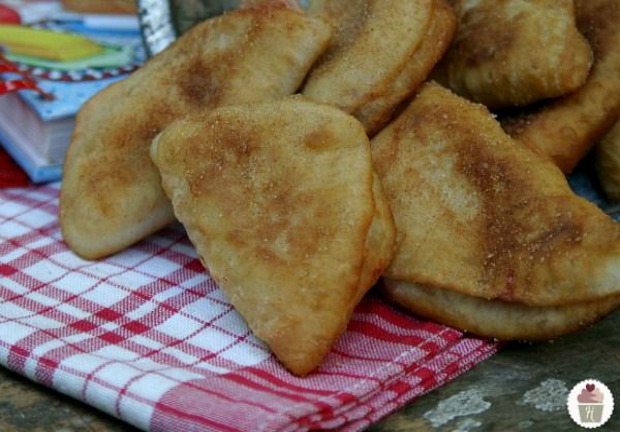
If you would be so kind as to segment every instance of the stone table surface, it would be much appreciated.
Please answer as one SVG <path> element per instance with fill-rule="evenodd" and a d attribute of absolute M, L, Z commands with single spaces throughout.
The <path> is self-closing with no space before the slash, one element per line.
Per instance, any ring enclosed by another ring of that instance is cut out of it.
<path fill-rule="evenodd" d="M 434 432 L 513 431 L 586 431 L 571 420 L 565 406 L 568 393 L 573 386 L 584 379 L 596 379 L 605 383 L 620 401 L 620 311 L 607 317 L 592 327 L 554 341 L 533 344 L 519 343 L 506 344 L 499 353 L 442 387 L 418 399 L 369 428 L 367 432 L 408 431 Z M 133 428 L 95 409 L 31 382 L 7 370 L 0 368 L 0 432 L 137 432 Z M 617 408 L 609 421 L 596 431 L 620 431 L 620 408 Z"/>

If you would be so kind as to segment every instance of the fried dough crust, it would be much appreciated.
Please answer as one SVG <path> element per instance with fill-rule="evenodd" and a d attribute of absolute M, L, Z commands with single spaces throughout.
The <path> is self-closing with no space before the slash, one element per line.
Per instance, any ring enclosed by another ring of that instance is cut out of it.
<path fill-rule="evenodd" d="M 108 87 L 91 99 L 78 113 L 71 143 L 65 160 L 60 197 L 60 222 L 64 240 L 75 253 L 87 259 L 97 259 L 120 251 L 174 221 L 172 208 L 160 185 L 159 176 L 148 155 L 148 150 L 153 138 L 170 122 L 194 112 L 228 104 L 276 99 L 296 92 L 311 66 L 327 47 L 331 32 L 328 24 L 277 2 L 268 2 L 245 9 L 240 9 L 206 21 L 193 28 L 127 78 Z"/>
<path fill-rule="evenodd" d="M 433 78 L 462 96 L 485 105 L 493 110 L 506 107 L 528 105 L 538 101 L 563 95 L 574 91 L 584 84 L 593 61 L 592 48 L 577 28 L 573 0 L 459 0 L 453 2 L 458 18 L 458 28 L 453 43 L 433 74 Z"/>
<path fill-rule="evenodd" d="M 564 176 L 547 158 L 514 141 L 506 135 L 486 108 L 459 97 L 432 82 L 426 85 L 407 109 L 372 141 L 374 164 L 393 212 L 399 240 L 395 257 L 385 274 L 387 278 L 447 289 L 479 298 L 517 302 L 534 306 L 554 306 L 596 301 L 617 293 L 620 288 L 620 226 L 591 203 L 573 193 Z"/>
<path fill-rule="evenodd" d="M 317 2 L 310 5 L 310 13 L 327 19 L 335 27 L 334 40 L 325 54 L 310 72 L 302 92 L 306 96 L 318 102 L 331 104 L 348 113 L 352 113 L 379 95 L 387 93 L 392 82 L 402 72 L 412 55 L 422 43 L 430 25 L 434 6 L 434 0 L 399 0 L 395 1 L 381 0 L 330 0 Z"/>
<path fill-rule="evenodd" d="M 418 47 L 413 53 L 403 69 L 384 91 L 376 93 L 373 98 L 353 112 L 354 117 L 361 121 L 370 137 L 372 137 L 391 121 L 401 107 L 421 86 L 449 47 L 456 30 L 457 23 L 455 14 L 448 4 L 442 0 L 435 0 L 430 25 L 424 38 Z"/>
<path fill-rule="evenodd" d="M 265 341 L 281 362 L 296 375 L 305 375 L 317 367 L 346 328 L 354 308 L 391 261 L 395 239 L 395 230 L 390 211 L 372 167 L 369 141 L 361 124 L 352 117 L 331 106 L 315 104 L 299 96 L 275 102 L 221 107 L 201 116 L 174 122 L 163 131 L 153 143 L 151 155 L 161 174 L 164 188 L 205 266 L 257 337 Z"/>
<path fill-rule="evenodd" d="M 499 300 L 491 300 L 465 295 L 455 291 L 402 281 L 384 280 L 381 289 L 385 296 L 396 304 L 419 315 L 479 336 L 503 340 L 532 341 L 553 339 L 586 327 L 600 319 L 620 306 L 620 296 L 616 295 L 588 302 L 555 306 L 533 306 Z"/>
<path fill-rule="evenodd" d="M 617 49 L 620 44 L 620 3 L 616 0 L 575 0 L 577 26 L 592 46 L 594 57 L 593 67 L 584 85 L 574 92 L 551 101 L 524 114 L 509 117 L 502 120 L 503 127 L 512 137 L 524 144 L 536 149 L 549 156 L 565 174 L 569 174 L 582 159 L 611 128 L 620 114 L 620 50 Z"/>
<path fill-rule="evenodd" d="M 596 320 L 620 306 L 620 226 L 591 203 L 574 194 L 560 170 L 544 156 L 512 140 L 484 106 L 472 103 L 433 83 L 425 85 L 416 98 L 400 116 L 372 140 L 374 165 L 393 213 L 398 235 L 397 248 L 393 261 L 384 274 L 386 292 L 389 298 L 415 313 L 482 335 L 505 339 L 546 339 L 570 332 Z"/>

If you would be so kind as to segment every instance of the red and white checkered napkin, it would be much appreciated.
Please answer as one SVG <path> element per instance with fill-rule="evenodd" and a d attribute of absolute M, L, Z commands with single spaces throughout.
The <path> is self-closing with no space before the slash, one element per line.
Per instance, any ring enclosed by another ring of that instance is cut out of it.
<path fill-rule="evenodd" d="M 437 324 L 417 320 L 389 306 L 372 293 L 360 304 L 347 331 L 317 371 L 306 378 L 297 378 L 288 373 L 253 335 L 200 264 L 181 227 L 174 226 L 117 255 L 98 262 L 84 261 L 69 251 L 63 243 L 57 222 L 58 184 L 20 189 L 0 189 L 0 364 L 102 410 L 144 430 L 175 432 L 222 430 L 282 431 L 337 428 L 344 430 L 360 430 L 414 398 L 446 382 L 493 354 L 498 346 Z"/>

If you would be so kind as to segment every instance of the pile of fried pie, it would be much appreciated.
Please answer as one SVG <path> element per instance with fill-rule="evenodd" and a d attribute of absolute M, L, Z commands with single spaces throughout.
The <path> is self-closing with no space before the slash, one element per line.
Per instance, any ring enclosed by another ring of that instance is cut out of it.
<path fill-rule="evenodd" d="M 316 369 L 346 328 L 355 307 L 371 288 L 413 314 L 482 336 L 504 340 L 543 340 L 555 338 L 590 324 L 620 307 L 620 225 L 598 207 L 574 193 L 566 179 L 586 156 L 591 154 L 600 184 L 612 203 L 620 198 L 620 0 L 311 0 L 303 7 L 293 0 L 252 0 L 233 10 L 198 23 L 127 78 L 105 88 L 80 109 L 64 166 L 59 216 L 63 238 L 71 250 L 88 261 L 118 253 L 172 223 L 182 224 L 202 263 L 253 332 L 293 374 L 303 376 Z"/>

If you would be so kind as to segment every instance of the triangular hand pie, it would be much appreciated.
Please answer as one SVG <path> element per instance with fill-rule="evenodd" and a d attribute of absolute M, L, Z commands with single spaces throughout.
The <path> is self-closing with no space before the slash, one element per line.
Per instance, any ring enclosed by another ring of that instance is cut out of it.
<path fill-rule="evenodd" d="M 456 17 L 451 7 L 442 0 L 434 0 L 431 20 L 425 36 L 418 47 L 410 57 L 401 71 L 384 90 L 375 93 L 371 99 L 352 113 L 364 125 L 368 134 L 372 137 L 386 125 L 394 116 L 403 103 L 413 95 L 426 80 L 428 76 L 451 44 L 457 25 Z"/>
<path fill-rule="evenodd" d="M 508 1 L 486 0 L 451 0 L 458 18 L 458 28 L 452 44 L 434 72 L 433 78 L 465 98 L 484 104 L 491 110 L 513 106 L 522 106 L 573 92 L 586 81 L 592 62 L 592 50 L 588 42 L 576 27 L 574 0 L 514 0 Z"/>
<path fill-rule="evenodd" d="M 265 1 L 258 5 L 230 12 L 197 25 L 127 78 L 108 87 L 89 101 L 78 114 L 75 129 L 64 167 L 60 201 L 60 220 L 64 239 L 74 252 L 86 258 L 93 259 L 115 253 L 165 226 L 174 220 L 172 209 L 160 185 L 159 176 L 148 155 L 148 150 L 152 140 L 169 122 L 193 112 L 223 105 L 275 99 L 292 94 L 299 88 L 311 66 L 327 46 L 331 33 L 331 27 L 321 20 L 307 16 L 303 11 L 287 7 L 280 1 Z"/>
<path fill-rule="evenodd" d="M 356 119 L 335 108 L 310 102 L 301 97 L 292 97 L 277 102 L 221 107 L 207 113 L 171 123 L 155 140 L 150 154 L 161 174 L 164 189 L 171 200 L 177 218 L 183 224 L 203 263 L 256 335 L 266 342 L 281 362 L 295 374 L 303 375 L 316 368 L 346 327 L 355 306 L 379 277 L 392 257 L 395 232 L 391 214 L 372 166 L 370 144 L 362 126 Z"/>
<path fill-rule="evenodd" d="M 519 142 L 537 149 L 550 157 L 566 175 L 570 173 L 599 140 L 609 131 L 620 115 L 620 49 L 620 5 L 617 0 L 575 0 L 574 4 L 578 28 L 589 42 L 593 51 L 594 60 L 592 68 L 584 84 L 575 91 L 558 98 L 551 99 L 546 103 L 529 107 L 523 114 L 510 115 L 501 120 L 504 128 L 513 138 Z"/>
<path fill-rule="evenodd" d="M 380 177 L 394 216 L 399 240 L 394 260 L 385 272 L 387 292 L 396 300 L 417 312 L 481 334 L 503 338 L 542 338 L 555 336 L 588 323 L 620 304 L 620 226 L 591 203 L 573 194 L 562 172 L 547 158 L 510 138 L 486 109 L 457 96 L 436 84 L 429 82 L 401 115 L 372 140 L 375 170 Z M 524 316 L 539 316 L 538 325 L 517 325 Z"/>
<path fill-rule="evenodd" d="M 363 111 L 358 117 L 369 131 L 376 132 L 383 123 L 386 107 L 390 110 L 404 98 L 413 92 L 419 83 L 417 75 L 426 75 L 438 59 L 438 53 L 425 52 L 423 59 L 411 59 L 428 35 L 437 0 L 311 0 L 309 10 L 310 14 L 315 14 L 333 23 L 335 30 L 330 47 L 311 71 L 302 91 L 304 95 L 317 102 L 328 103 L 354 115 L 359 110 Z M 452 34 L 452 22 L 446 23 L 442 16 L 436 24 L 446 28 L 446 33 Z M 408 70 L 411 63 L 415 63 L 414 67 L 420 67 L 422 72 Z M 365 109 L 365 105 L 379 99 L 373 107 Z M 435 30 L 432 37 L 442 36 L 444 32 Z M 396 79 L 402 79 L 399 84 L 403 89 L 393 85 Z M 444 46 L 443 41 L 438 41 L 437 46 Z M 410 82 L 409 75 L 414 75 Z"/>

